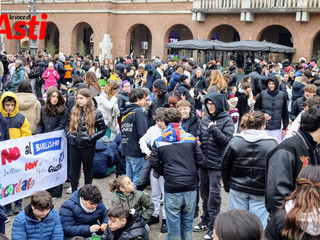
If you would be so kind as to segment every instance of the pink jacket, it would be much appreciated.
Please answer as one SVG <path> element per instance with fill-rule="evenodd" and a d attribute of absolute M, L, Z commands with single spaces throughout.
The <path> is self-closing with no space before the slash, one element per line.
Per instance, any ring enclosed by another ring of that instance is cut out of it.
<path fill-rule="evenodd" d="M 57 88 L 57 80 L 61 79 L 60 78 L 60 75 L 58 73 L 55 69 L 51 69 L 48 67 L 42 75 L 42 78 L 45 79 L 45 90 L 46 90 L 51 86 L 56 86 Z M 49 76 L 47 77 L 48 72 L 49 72 Z M 55 75 L 54 77 L 54 73 L 55 71 Z"/>

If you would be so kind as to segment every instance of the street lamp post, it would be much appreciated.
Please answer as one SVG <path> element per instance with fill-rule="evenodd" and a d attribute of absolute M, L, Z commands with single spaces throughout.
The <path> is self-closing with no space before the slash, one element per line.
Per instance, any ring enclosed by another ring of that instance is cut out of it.
<path fill-rule="evenodd" d="M 27 7 L 29 11 L 29 17 L 31 20 L 31 0 L 28 1 L 28 6 Z M 29 36 L 28 45 L 28 46 L 30 50 L 31 40 Z M 30 27 L 29 27 L 28 31 L 28 35 L 29 35 Z"/>
<path fill-rule="evenodd" d="M 30 50 L 31 54 L 37 55 L 38 46 L 36 44 L 36 40 L 32 40 L 32 45 L 31 43 Z M 33 16 L 36 17 L 36 0 L 33 0 Z M 36 25 L 34 28 L 34 35 L 37 35 L 36 30 Z"/>

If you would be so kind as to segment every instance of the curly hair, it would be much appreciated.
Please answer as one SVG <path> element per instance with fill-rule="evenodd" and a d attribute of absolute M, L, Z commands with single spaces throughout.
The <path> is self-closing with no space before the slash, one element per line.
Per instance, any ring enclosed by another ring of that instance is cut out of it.
<path fill-rule="evenodd" d="M 79 195 L 84 198 L 84 200 L 89 201 L 95 204 L 99 204 L 102 200 L 102 196 L 100 191 L 97 186 L 93 185 L 87 184 L 80 190 Z"/>

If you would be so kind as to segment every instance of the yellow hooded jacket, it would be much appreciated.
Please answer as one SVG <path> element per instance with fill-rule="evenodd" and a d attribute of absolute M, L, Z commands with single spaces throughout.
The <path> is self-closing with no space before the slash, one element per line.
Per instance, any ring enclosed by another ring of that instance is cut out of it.
<path fill-rule="evenodd" d="M 9 91 L 7 91 L 2 94 L 0 102 L 0 111 L 5 118 L 6 118 L 8 122 L 10 139 L 14 139 L 27 136 L 31 136 L 30 126 L 28 121 L 26 117 L 19 113 L 18 104 L 18 102 L 16 96 L 13 92 Z M 4 106 L 3 99 L 8 96 L 13 97 L 16 101 L 14 110 L 10 115 L 9 113 L 5 111 Z"/>

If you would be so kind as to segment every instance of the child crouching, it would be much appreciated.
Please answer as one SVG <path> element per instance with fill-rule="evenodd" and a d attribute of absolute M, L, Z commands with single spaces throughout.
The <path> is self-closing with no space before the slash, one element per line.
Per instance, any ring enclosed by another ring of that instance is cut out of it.
<path fill-rule="evenodd" d="M 101 240 L 122 240 L 135 239 L 148 240 L 148 232 L 146 229 L 146 224 L 142 218 L 140 217 L 138 212 L 133 209 L 130 211 L 129 207 L 125 204 L 120 202 L 117 202 L 110 207 L 107 212 L 107 215 L 109 219 L 108 225 L 106 229 L 101 238 Z"/>
<path fill-rule="evenodd" d="M 154 210 L 154 206 L 150 198 L 144 192 L 135 190 L 134 184 L 132 182 L 129 177 L 125 175 L 122 175 L 114 179 L 109 182 L 109 190 L 112 192 L 116 192 L 116 196 L 112 199 L 112 204 L 116 203 L 117 202 L 121 202 L 127 204 L 130 209 L 134 209 L 139 212 L 142 218 L 146 221 L 151 217 Z"/>

